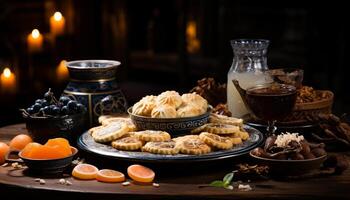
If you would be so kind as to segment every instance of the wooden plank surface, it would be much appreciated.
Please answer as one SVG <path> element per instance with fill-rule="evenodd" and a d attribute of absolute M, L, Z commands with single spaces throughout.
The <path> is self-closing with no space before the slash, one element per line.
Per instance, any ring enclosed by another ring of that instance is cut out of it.
<path fill-rule="evenodd" d="M 236 189 L 230 190 L 208 187 L 200 188 L 199 185 L 206 184 L 213 180 L 221 179 L 223 175 L 229 172 L 230 166 L 234 166 L 235 163 L 230 162 L 224 164 L 220 163 L 203 173 L 194 171 L 183 175 L 179 172 L 157 174 L 156 182 L 161 186 L 157 188 L 150 185 L 140 185 L 133 183 L 129 186 L 123 186 L 119 183 L 110 184 L 94 181 L 80 181 L 68 176 L 64 179 L 71 181 L 73 184 L 69 186 L 58 184 L 60 177 L 53 178 L 39 177 L 45 179 L 46 184 L 41 185 L 33 180 L 39 176 L 29 176 L 23 169 L 15 170 L 11 167 L 0 167 L 0 192 L 6 192 L 12 195 L 19 195 L 18 191 L 27 191 L 26 195 L 42 195 L 50 194 L 52 199 L 62 198 L 62 196 L 74 196 L 83 197 L 87 199 L 96 199 L 96 197 L 101 197 L 115 199 L 158 199 L 162 198 L 171 199 L 323 199 L 327 198 L 332 199 L 349 199 L 350 193 L 350 171 L 348 170 L 341 175 L 291 181 L 277 181 L 273 180 L 255 181 L 248 183 L 255 188 L 253 191 L 245 192 Z M 15 135 L 21 133 L 26 133 L 25 126 L 22 124 L 0 128 L 0 141 L 8 141 Z M 118 167 L 118 162 L 114 164 Z M 125 169 L 119 169 L 125 172 Z M 56 193 L 60 195 L 55 196 Z"/>

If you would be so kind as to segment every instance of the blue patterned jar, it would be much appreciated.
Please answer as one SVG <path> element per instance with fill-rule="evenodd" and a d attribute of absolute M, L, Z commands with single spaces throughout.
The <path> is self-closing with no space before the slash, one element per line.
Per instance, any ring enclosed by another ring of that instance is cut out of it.
<path fill-rule="evenodd" d="M 101 115 L 117 113 L 126 113 L 128 106 L 124 95 L 118 85 L 116 79 L 116 72 L 117 68 L 121 63 L 117 61 L 107 60 L 80 60 L 76 61 L 67 62 L 67 66 L 70 76 L 70 81 L 62 94 L 80 102 L 86 106 L 88 110 L 86 117 L 89 122 L 89 127 L 95 126 L 98 122 L 98 117 Z"/>

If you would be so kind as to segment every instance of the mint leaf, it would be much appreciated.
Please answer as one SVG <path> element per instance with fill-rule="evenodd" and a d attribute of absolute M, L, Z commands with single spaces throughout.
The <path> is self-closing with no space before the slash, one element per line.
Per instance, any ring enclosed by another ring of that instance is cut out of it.
<path fill-rule="evenodd" d="M 219 181 L 217 180 L 212 182 L 208 185 L 215 187 L 224 187 L 224 182 L 223 181 Z"/>
<path fill-rule="evenodd" d="M 223 177 L 223 182 L 225 187 L 229 185 L 231 182 L 233 178 L 234 174 L 233 172 L 226 174 L 224 178 Z"/>

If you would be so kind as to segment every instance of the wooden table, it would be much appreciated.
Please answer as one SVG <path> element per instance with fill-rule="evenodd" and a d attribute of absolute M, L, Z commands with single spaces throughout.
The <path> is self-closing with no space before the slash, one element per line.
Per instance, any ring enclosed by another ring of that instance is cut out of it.
<path fill-rule="evenodd" d="M 162 174 L 157 174 L 156 182 L 161 186 L 157 188 L 150 185 L 138 185 L 133 183 L 129 186 L 123 186 L 119 183 L 114 184 L 102 183 L 95 181 L 82 181 L 69 177 L 65 178 L 73 183 L 70 186 L 58 184 L 59 178 L 45 178 L 47 184 L 41 185 L 34 181 L 35 177 L 31 177 L 24 175 L 23 169 L 15 170 L 11 167 L 0 167 L 0 194 L 11 195 L 11 197 L 17 197 L 22 195 L 33 198 L 47 196 L 51 199 L 61 199 L 67 197 L 74 198 L 95 199 L 97 198 L 110 199 L 326 199 L 350 199 L 350 170 L 345 171 L 342 175 L 291 181 L 279 181 L 273 180 L 253 181 L 249 183 L 254 189 L 248 192 L 209 187 L 200 188 L 199 185 L 206 184 L 214 180 L 220 179 L 228 172 L 235 163 L 231 161 L 225 164 L 221 164 L 210 169 L 205 173 L 192 172 L 188 174 L 184 175 L 178 173 L 174 174 L 168 173 Z M 14 135 L 27 132 L 23 123 L 0 128 L 0 141 L 8 142 Z"/>

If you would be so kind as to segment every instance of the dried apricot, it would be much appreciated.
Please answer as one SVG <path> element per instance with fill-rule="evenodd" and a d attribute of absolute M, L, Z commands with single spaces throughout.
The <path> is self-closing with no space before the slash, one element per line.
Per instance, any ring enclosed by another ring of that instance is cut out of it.
<path fill-rule="evenodd" d="M 11 149 L 18 150 L 22 150 L 25 146 L 33 141 L 31 137 L 27 135 L 23 134 L 20 134 L 16 136 L 11 140 L 9 145 Z"/>
<path fill-rule="evenodd" d="M 152 182 L 155 176 L 155 174 L 153 170 L 144 166 L 140 165 L 132 165 L 127 168 L 127 172 L 129 176 L 129 177 L 135 181 L 139 182 L 146 183 Z"/>
<path fill-rule="evenodd" d="M 31 156 L 31 155 L 33 148 L 35 148 L 41 146 L 41 144 L 33 142 L 28 144 L 27 144 L 23 150 L 22 151 L 21 155 L 24 157 L 30 158 Z"/>
<path fill-rule="evenodd" d="M 73 170 L 72 172 L 72 176 L 79 179 L 88 180 L 95 179 L 97 177 L 98 169 L 98 168 L 92 165 L 88 164 L 78 164 Z"/>
<path fill-rule="evenodd" d="M 36 143 L 30 143 L 23 149 L 22 154 L 23 157 L 33 159 L 58 159 L 70 156 L 72 153 L 71 148 L 68 141 L 66 139 L 62 138 L 54 138 L 56 139 L 51 139 L 44 145 L 43 145 Z"/>
<path fill-rule="evenodd" d="M 96 177 L 97 180 L 103 182 L 107 182 L 111 183 L 116 182 L 122 182 L 126 179 L 125 178 L 124 174 L 118 171 L 113 170 L 109 169 L 101 169 L 103 170 L 99 170 Z"/>
<path fill-rule="evenodd" d="M 5 161 L 5 157 L 8 153 L 10 149 L 10 148 L 6 143 L 0 142 L 0 165 L 4 163 Z"/>
<path fill-rule="evenodd" d="M 53 138 L 55 139 L 50 139 L 46 142 L 45 146 L 53 146 L 51 147 L 59 146 L 60 151 L 64 153 L 64 154 L 68 156 L 69 155 L 72 153 L 70 145 L 67 139 L 63 138 Z"/>

